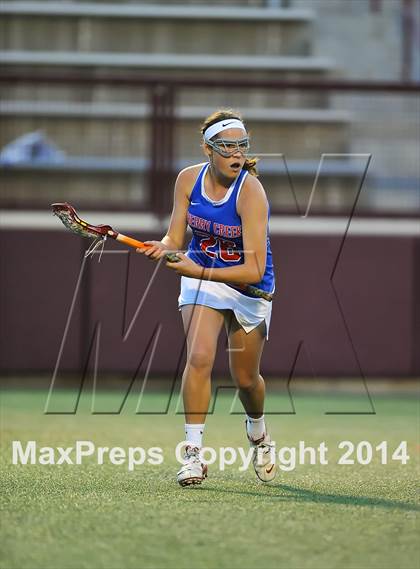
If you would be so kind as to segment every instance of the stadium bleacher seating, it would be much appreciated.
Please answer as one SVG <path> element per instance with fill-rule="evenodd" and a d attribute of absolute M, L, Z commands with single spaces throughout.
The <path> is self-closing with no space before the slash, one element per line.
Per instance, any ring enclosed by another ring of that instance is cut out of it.
<path fill-rule="evenodd" d="M 232 2 L 209 6 L 202 1 L 165 5 L 157 3 L 63 2 L 1 2 L 0 58 L 4 67 L 17 69 L 22 73 L 87 71 L 94 75 L 110 71 L 121 75 L 128 72 L 139 77 L 161 76 L 264 79 L 277 77 L 321 79 L 337 73 L 335 62 L 329 57 L 314 55 L 312 25 L 315 15 L 312 10 L 270 7 L 264 2 Z M 4 89 L 0 109 L 3 126 L 0 136 L 0 147 L 26 132 L 43 130 L 69 156 L 64 164 L 17 164 L 4 170 L 4 199 L 10 203 L 25 199 L 57 199 L 58 170 L 67 171 L 66 180 L 59 185 L 62 197 L 125 203 L 127 208 L 140 207 L 147 197 L 147 173 L 150 162 L 150 106 L 147 92 L 138 88 L 112 87 L 99 83 L 93 86 L 8 85 Z M 202 158 L 199 146 L 198 125 L 216 106 L 240 108 L 252 133 L 253 147 L 258 154 L 276 153 L 286 155 L 290 173 L 294 172 L 296 192 L 307 192 L 314 178 L 321 152 L 347 153 L 350 149 L 348 126 L 352 115 L 331 108 L 327 94 L 316 92 L 274 92 L 261 89 L 228 89 L 180 89 L 177 95 L 175 139 L 175 167 Z M 346 203 L 346 189 L 359 172 L 341 156 L 327 171 L 327 180 L 317 193 L 315 205 L 337 208 Z M 292 195 L 280 191 L 285 174 L 282 162 L 272 158 L 261 160 L 261 171 L 273 206 L 291 206 Z M 43 173 L 42 184 L 33 173 L 41 169 Z"/>

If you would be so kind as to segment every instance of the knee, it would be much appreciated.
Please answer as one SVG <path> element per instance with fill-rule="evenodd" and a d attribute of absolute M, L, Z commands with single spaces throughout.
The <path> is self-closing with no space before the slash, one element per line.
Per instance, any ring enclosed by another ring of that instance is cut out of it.
<path fill-rule="evenodd" d="M 260 377 L 258 373 L 252 373 L 245 369 L 237 371 L 232 373 L 233 377 L 238 388 L 242 391 L 250 391 L 254 390 L 260 381 Z"/>
<path fill-rule="evenodd" d="M 211 372 L 213 364 L 213 357 L 209 354 L 205 352 L 195 351 L 190 354 L 188 358 L 188 366 L 198 372 L 207 373 Z"/>

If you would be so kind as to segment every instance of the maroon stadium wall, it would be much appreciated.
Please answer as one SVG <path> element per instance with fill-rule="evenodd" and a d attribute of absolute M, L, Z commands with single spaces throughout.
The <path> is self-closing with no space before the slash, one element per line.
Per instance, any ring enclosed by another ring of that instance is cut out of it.
<path fill-rule="evenodd" d="M 59 353 L 59 371 L 79 373 L 85 366 L 89 353 L 96 353 L 100 373 L 133 373 L 150 365 L 150 374 L 172 376 L 179 373 L 185 360 L 183 331 L 177 305 L 179 278 L 175 273 L 115 244 L 108 244 L 100 263 L 94 258 L 83 263 L 83 253 L 88 242 L 69 233 L 45 230 L 31 231 L 9 229 L 1 232 L 1 370 L 2 374 L 53 372 Z M 420 295 L 420 239 L 412 236 L 348 236 L 336 261 L 340 245 L 335 236 L 283 235 L 272 236 L 277 282 L 269 340 L 264 351 L 262 369 L 267 376 L 309 375 L 326 376 L 416 376 L 420 371 L 419 345 Z M 222 334 L 215 370 L 220 374 L 227 374 L 226 340 Z"/>

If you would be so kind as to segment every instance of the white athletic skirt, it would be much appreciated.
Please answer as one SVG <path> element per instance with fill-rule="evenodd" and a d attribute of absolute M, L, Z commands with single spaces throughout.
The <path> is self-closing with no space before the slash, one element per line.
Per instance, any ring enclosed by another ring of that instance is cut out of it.
<path fill-rule="evenodd" d="M 247 334 L 255 328 L 263 321 L 265 321 L 266 327 L 266 337 L 268 341 L 268 335 L 272 309 L 272 302 L 266 300 L 261 298 L 252 298 L 244 295 L 224 283 L 198 279 L 182 276 L 181 279 L 181 289 L 178 301 L 179 310 L 183 305 L 194 304 L 202 305 L 217 309 L 228 309 L 233 311 L 238 322 Z"/>

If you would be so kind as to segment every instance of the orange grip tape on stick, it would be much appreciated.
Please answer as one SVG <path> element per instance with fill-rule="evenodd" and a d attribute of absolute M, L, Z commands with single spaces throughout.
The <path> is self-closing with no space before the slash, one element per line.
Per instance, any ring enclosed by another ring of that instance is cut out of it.
<path fill-rule="evenodd" d="M 142 242 L 130 237 L 124 235 L 120 233 L 118 233 L 115 238 L 118 241 L 130 246 L 137 248 L 149 248 L 153 245 Z M 165 254 L 166 260 L 170 262 L 178 262 L 181 260 L 177 257 L 176 253 L 171 253 L 169 252 Z"/>
<path fill-rule="evenodd" d="M 152 246 L 141 241 L 135 239 L 131 237 L 126 236 L 120 233 L 117 234 L 116 240 L 120 242 L 124 243 L 132 247 L 139 248 L 149 248 Z"/>

